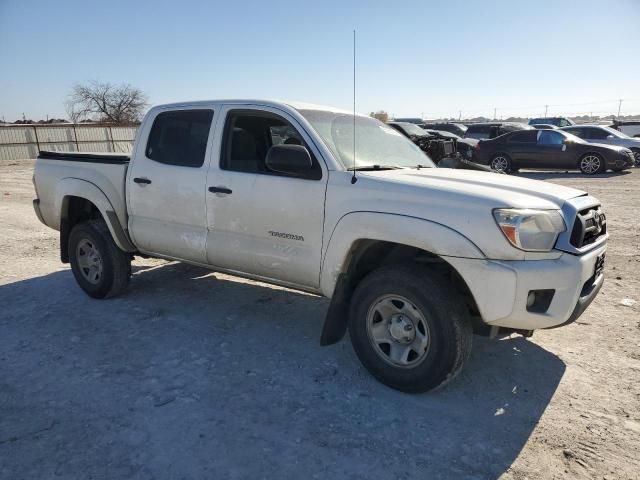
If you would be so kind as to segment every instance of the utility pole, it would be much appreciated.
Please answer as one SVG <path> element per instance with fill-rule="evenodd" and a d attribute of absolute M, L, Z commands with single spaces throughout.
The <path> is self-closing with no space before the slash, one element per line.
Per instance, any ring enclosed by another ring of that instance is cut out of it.
<path fill-rule="evenodd" d="M 547 117 L 548 107 L 548 105 L 545 105 L 545 112 L 544 117 Z"/>
<path fill-rule="evenodd" d="M 493 119 L 496 120 L 497 120 L 496 114 L 496 110 L 497 110 L 494 106 L 494 110 Z"/>
<path fill-rule="evenodd" d="M 461 113 L 462 113 L 460 109 L 459 114 L 459 122 L 461 119 Z"/>
<path fill-rule="evenodd" d="M 623 100 L 624 99 L 619 99 L 619 105 L 617 119 L 620 120 L 621 107 Z"/>

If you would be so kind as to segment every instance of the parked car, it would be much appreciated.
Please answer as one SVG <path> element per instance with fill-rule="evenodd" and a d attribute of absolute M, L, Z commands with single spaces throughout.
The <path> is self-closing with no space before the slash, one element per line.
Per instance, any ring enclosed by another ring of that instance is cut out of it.
<path fill-rule="evenodd" d="M 422 150 L 437 164 L 444 158 L 450 156 L 455 155 L 456 151 L 456 143 L 454 139 L 448 139 L 441 135 L 433 135 L 427 132 L 415 124 L 407 122 L 398 122 L 394 121 L 387 124 L 396 130 L 416 144 Z"/>
<path fill-rule="evenodd" d="M 521 130 L 529 130 L 534 129 L 526 124 L 515 122 L 489 122 L 487 123 L 477 123 L 468 125 L 464 138 L 487 139 L 491 139 L 512 131 Z"/>
<path fill-rule="evenodd" d="M 640 138 L 640 121 L 614 121 L 611 127 L 631 137 Z"/>
<path fill-rule="evenodd" d="M 576 125 L 568 127 L 564 127 L 563 130 L 572 134 L 590 143 L 594 143 L 611 145 L 615 145 L 628 148 L 633 152 L 635 159 L 635 165 L 640 167 L 640 138 L 633 138 L 619 131 L 609 127 L 600 125 Z"/>
<path fill-rule="evenodd" d="M 472 138 L 462 138 L 454 133 L 443 131 L 428 129 L 424 128 L 425 131 L 432 136 L 446 140 L 455 140 L 456 151 L 465 159 L 472 160 L 475 146 L 479 140 Z"/>
<path fill-rule="evenodd" d="M 603 173 L 608 169 L 619 171 L 631 167 L 634 163 L 633 153 L 629 149 L 622 147 L 593 144 L 587 142 L 567 132 L 560 130 L 526 130 L 506 134 L 491 140 L 480 141 L 476 147 L 476 159 L 479 163 L 491 166 L 496 171 L 508 172 L 522 168 L 565 169 L 580 169 L 581 173 L 590 174 Z"/>
<path fill-rule="evenodd" d="M 559 127 L 556 126 L 551 124 L 532 124 L 531 126 L 536 129 L 542 130 L 545 129 L 551 129 L 551 130 L 559 128 Z"/>
<path fill-rule="evenodd" d="M 461 123 L 454 123 L 456 122 L 448 123 L 431 123 L 427 122 L 419 125 L 421 127 L 425 129 L 432 130 L 444 131 L 452 133 L 457 135 L 460 137 L 464 137 L 464 135 L 467 130 L 467 126 Z"/>
<path fill-rule="evenodd" d="M 397 131 L 375 119 L 332 108 L 269 101 L 235 100 L 184 103 L 151 107 L 138 130 L 131 155 L 41 152 L 34 168 L 35 212 L 42 223 L 60 232 L 60 259 L 69 264 L 79 287 L 90 297 L 100 299 L 121 294 L 131 279 L 131 259 L 136 255 L 176 260 L 321 295 L 331 298 L 320 341 L 322 345 L 336 343 L 349 329 L 351 342 L 362 363 L 375 377 L 390 387 L 412 392 L 429 390 L 451 380 L 470 357 L 472 332 L 518 332 L 528 335 L 535 329 L 557 327 L 575 321 L 595 298 L 604 282 L 603 268 L 608 238 L 606 220 L 599 201 L 582 191 L 550 183 L 483 172 L 436 168 L 421 150 Z M 251 327 L 243 324 L 232 335 L 251 336 Z M 278 144 L 273 140 L 273 128 L 278 129 Z"/>
<path fill-rule="evenodd" d="M 563 127 L 572 125 L 576 124 L 570 119 L 565 117 L 543 117 L 539 118 L 534 118 L 530 119 L 528 123 L 529 125 L 542 124 L 549 124 L 553 125 L 557 127 Z"/>

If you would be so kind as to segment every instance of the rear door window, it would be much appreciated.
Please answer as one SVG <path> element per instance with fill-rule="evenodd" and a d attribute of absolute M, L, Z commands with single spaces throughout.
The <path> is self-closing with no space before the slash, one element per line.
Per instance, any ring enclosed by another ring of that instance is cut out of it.
<path fill-rule="evenodd" d="M 159 113 L 154 120 L 149 136 L 145 154 L 148 158 L 157 162 L 177 166 L 197 168 L 203 166 L 209 133 L 214 112 L 210 110 L 198 109 L 200 110 L 182 110 Z"/>
<path fill-rule="evenodd" d="M 538 130 L 525 130 L 519 131 L 514 133 L 509 136 L 508 143 L 535 143 L 537 138 Z"/>
<path fill-rule="evenodd" d="M 491 126 L 485 125 L 470 125 L 465 133 L 465 137 L 480 139 L 486 139 L 490 138 L 491 130 Z"/>
<path fill-rule="evenodd" d="M 587 138 L 591 140 L 602 140 L 607 139 L 607 138 L 609 134 L 610 133 L 605 130 L 597 128 L 586 128 L 586 137 L 584 138 Z"/>
<path fill-rule="evenodd" d="M 579 137 L 580 138 L 587 138 L 585 134 L 585 129 L 583 128 L 566 128 L 565 131 Z"/>

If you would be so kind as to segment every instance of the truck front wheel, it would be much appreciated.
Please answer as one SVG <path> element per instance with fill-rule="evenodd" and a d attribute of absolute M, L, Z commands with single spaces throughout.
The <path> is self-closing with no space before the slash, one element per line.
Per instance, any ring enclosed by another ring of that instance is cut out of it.
<path fill-rule="evenodd" d="M 472 328 L 464 302 L 453 290 L 444 277 L 416 264 L 397 267 L 383 267 L 370 273 L 357 287 L 351 301 L 349 331 L 354 350 L 367 370 L 381 382 L 395 389 L 407 392 L 421 392 L 433 389 L 453 379 L 459 372 L 471 353 Z"/>
<path fill-rule="evenodd" d="M 70 232 L 68 246 L 68 253 L 73 274 L 78 284 L 89 296 L 100 299 L 115 296 L 125 289 L 128 284 L 131 271 L 131 262 L 128 254 L 119 249 L 113 240 L 107 226 L 103 220 L 89 220 L 75 225 Z"/>

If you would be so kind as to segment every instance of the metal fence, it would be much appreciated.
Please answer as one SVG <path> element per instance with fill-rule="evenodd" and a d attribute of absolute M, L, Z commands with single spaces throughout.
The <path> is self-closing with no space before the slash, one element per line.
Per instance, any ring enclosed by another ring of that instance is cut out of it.
<path fill-rule="evenodd" d="M 47 124 L 45 125 L 0 125 L 0 160 L 35 159 L 40 150 L 86 152 L 108 152 L 127 153 L 131 152 L 137 127 L 133 126 L 116 126 L 100 124 Z"/>

